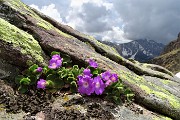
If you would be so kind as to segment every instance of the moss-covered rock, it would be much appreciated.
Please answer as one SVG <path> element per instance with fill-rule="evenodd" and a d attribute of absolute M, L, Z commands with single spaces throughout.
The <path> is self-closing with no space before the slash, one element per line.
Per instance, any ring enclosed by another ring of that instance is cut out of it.
<path fill-rule="evenodd" d="M 0 18 L 0 54 L 4 60 L 8 61 L 9 62 L 18 66 L 24 67 L 29 66 L 35 63 L 42 64 L 40 65 L 45 64 L 45 60 L 46 61 L 41 48 L 37 41 L 29 34 L 28 33 L 21 30 L 13 25 L 12 25 L 3 19 Z"/>
<path fill-rule="evenodd" d="M 0 53 L 9 63 L 14 64 L 18 66 L 27 66 L 27 63 L 37 62 L 41 63 L 44 59 L 42 48 L 45 53 L 49 55 L 53 50 L 58 51 L 62 53 L 68 54 L 72 59 L 73 63 L 77 64 L 81 66 L 86 66 L 88 58 L 93 58 L 99 64 L 99 68 L 103 70 L 109 70 L 118 74 L 122 80 L 124 84 L 130 87 L 135 93 L 136 97 L 136 102 L 140 103 L 149 109 L 153 109 L 157 112 L 177 120 L 180 115 L 180 97 L 179 93 L 180 89 L 180 84 L 179 79 L 174 78 L 174 75 L 170 72 L 162 68 L 155 66 L 132 62 L 121 57 L 114 49 L 99 42 L 95 39 L 89 36 L 87 36 L 75 30 L 68 26 L 63 25 L 40 13 L 34 10 L 22 3 L 18 0 L 0 0 L 0 17 L 3 18 L 0 22 L 1 26 Z M 27 43 L 21 42 L 23 41 Z"/>

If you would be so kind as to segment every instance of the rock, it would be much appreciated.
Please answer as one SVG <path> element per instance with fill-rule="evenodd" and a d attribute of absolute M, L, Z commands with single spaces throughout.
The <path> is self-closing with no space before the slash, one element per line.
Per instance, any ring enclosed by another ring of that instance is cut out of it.
<path fill-rule="evenodd" d="M 30 60 L 33 62 L 41 64 L 46 60 L 48 55 L 54 50 L 63 53 L 68 54 L 72 58 L 73 62 L 81 66 L 85 66 L 89 58 L 95 59 L 99 65 L 99 68 L 103 70 L 109 70 L 118 74 L 122 80 L 124 84 L 128 86 L 133 90 L 135 94 L 135 98 L 136 102 L 150 110 L 153 110 L 159 113 L 174 119 L 178 119 L 180 115 L 180 84 L 179 79 L 174 77 L 172 73 L 162 68 L 155 66 L 156 70 L 151 69 L 154 67 L 148 67 L 142 64 L 137 64 L 121 57 L 114 49 L 99 42 L 95 39 L 89 36 L 83 34 L 67 26 L 62 25 L 40 13 L 32 9 L 24 4 L 19 0 L 0 0 L 0 25 L 1 23 L 0 30 L 1 35 L 0 42 L 1 50 L 0 55 L 3 55 L 3 59 L 7 60 L 11 64 L 17 66 L 17 69 L 19 66 L 23 67 L 28 66 L 27 62 Z M 84 119 L 92 117 L 97 117 L 94 107 L 100 109 L 99 113 L 105 112 L 107 111 L 108 117 L 105 113 L 98 117 L 103 117 L 107 119 L 112 119 L 116 118 L 111 112 L 103 108 L 103 101 L 98 104 L 96 100 L 94 103 L 88 103 L 89 107 L 86 105 L 85 107 L 90 111 L 88 115 L 85 116 L 82 112 L 72 108 L 68 109 L 70 107 L 58 105 L 52 107 L 52 109 L 48 109 L 51 117 L 59 114 L 64 115 L 64 119 L 76 118 L 78 114 L 83 120 Z M 121 117 L 126 113 L 130 115 L 125 117 L 128 118 L 134 117 L 136 120 L 136 115 L 128 110 L 125 106 L 124 108 L 116 110 L 116 113 L 120 111 Z M 148 119 L 153 118 L 151 117 L 138 115 L 139 119 L 144 119 L 144 117 Z M 28 43 L 26 44 L 22 43 L 22 40 L 18 38 L 22 38 Z M 16 43 L 19 43 L 17 48 Z M 3 29 L 7 30 L 5 33 Z M 31 48 L 34 51 L 30 51 Z M 31 111 L 31 107 L 29 106 L 29 107 Z M 13 46 L 15 43 L 15 47 Z"/>
<path fill-rule="evenodd" d="M 1 33 L 0 40 L 0 56 L 7 62 L 13 65 L 19 66 L 22 67 L 26 67 L 31 65 L 35 63 L 42 65 L 46 62 L 45 56 L 40 46 L 36 40 L 29 34 L 19 29 L 13 25 L 12 25 L 6 21 L 4 19 L 0 18 L 0 35 Z"/>
<path fill-rule="evenodd" d="M 2 59 L 0 59 L 0 67 L 1 65 L 0 70 L 0 79 L 4 79 L 5 81 L 5 79 L 10 81 L 14 81 L 15 75 L 16 77 L 19 73 L 20 75 L 20 70 L 15 66 L 12 65 L 8 63 L 4 60 Z"/>
<path fill-rule="evenodd" d="M 6 112 L 6 106 L 5 106 L 7 102 L 11 104 L 13 108 L 13 106 L 16 100 L 16 96 L 14 94 L 14 90 L 2 80 L 0 80 L 0 120 L 23 120 L 23 116 L 26 114 L 24 112 L 20 112 L 15 114 L 9 113 Z"/>
<path fill-rule="evenodd" d="M 90 119 L 109 120 L 155 120 L 153 119 L 165 120 L 166 118 L 160 115 L 156 114 L 151 114 L 153 113 L 139 106 L 134 104 L 132 108 L 132 105 L 128 107 L 127 106 L 115 105 L 112 103 L 108 101 L 104 100 L 99 97 L 93 97 L 95 98 L 89 97 L 82 97 L 81 95 L 77 94 L 73 95 L 68 95 L 62 96 L 57 98 L 51 106 L 50 109 L 44 110 L 45 120 L 58 119 L 64 120 L 79 119 L 79 120 L 83 119 Z M 137 110 L 139 110 L 140 108 L 141 112 Z M 142 111 L 144 111 L 143 115 L 142 112 Z"/>

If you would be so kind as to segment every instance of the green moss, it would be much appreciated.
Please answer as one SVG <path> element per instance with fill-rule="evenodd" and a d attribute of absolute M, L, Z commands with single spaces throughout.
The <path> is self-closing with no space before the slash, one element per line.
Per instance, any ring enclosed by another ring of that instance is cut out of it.
<path fill-rule="evenodd" d="M 121 76 L 119 76 L 126 80 L 130 82 L 132 84 L 134 84 L 138 86 L 148 94 L 152 94 L 157 95 L 155 96 L 164 100 L 167 100 L 173 108 L 180 108 L 180 101 L 177 100 L 178 98 L 165 89 L 150 82 L 146 81 L 145 80 L 143 77 L 138 76 L 134 74 L 133 75 L 130 73 L 123 71 L 122 73 L 121 71 Z"/>
<path fill-rule="evenodd" d="M 27 60 L 26 63 L 29 67 L 30 66 L 34 64 L 33 61 L 29 60 Z"/>
<path fill-rule="evenodd" d="M 53 26 L 50 24 L 45 24 L 48 22 L 44 21 L 40 21 L 36 24 L 42 28 L 47 29 L 45 30 L 49 30 L 53 29 Z"/>
<path fill-rule="evenodd" d="M 153 120 L 172 120 L 172 119 L 168 117 L 161 116 L 159 117 L 153 117 Z"/>
<path fill-rule="evenodd" d="M 171 118 L 167 117 L 162 117 L 166 120 L 173 120 Z"/>
<path fill-rule="evenodd" d="M 176 99 L 174 95 L 170 94 L 167 94 L 163 92 L 155 91 L 151 89 L 147 86 L 143 85 L 140 85 L 140 88 L 146 92 L 148 94 L 153 94 L 157 96 L 157 97 L 163 99 L 161 100 L 165 100 L 169 101 L 169 102 L 173 108 L 180 108 L 180 102 Z"/>
<path fill-rule="evenodd" d="M 13 25 L 12 25 L 6 21 L 0 18 L 0 36 L 1 40 L 2 40 L 9 43 L 13 45 L 13 47 L 18 48 L 16 47 L 20 47 L 20 50 L 22 54 L 29 55 L 34 59 L 41 63 L 43 63 L 44 60 L 42 56 L 42 50 L 39 44 L 38 43 L 32 36 L 25 32 L 19 29 Z"/>
<path fill-rule="evenodd" d="M 173 82 L 169 80 L 162 80 L 162 83 L 167 84 L 167 85 Z"/>
<path fill-rule="evenodd" d="M 113 52 L 113 54 L 119 55 L 119 54 L 115 48 L 109 46 L 102 43 L 97 40 L 92 36 L 84 34 L 80 34 L 81 36 L 89 39 L 90 40 L 96 44 L 94 45 L 98 45 L 97 46 L 102 48 L 107 52 Z"/>
<path fill-rule="evenodd" d="M 74 38 L 74 37 L 68 34 L 63 32 L 60 30 L 56 28 L 54 29 L 61 35 L 67 38 Z"/>

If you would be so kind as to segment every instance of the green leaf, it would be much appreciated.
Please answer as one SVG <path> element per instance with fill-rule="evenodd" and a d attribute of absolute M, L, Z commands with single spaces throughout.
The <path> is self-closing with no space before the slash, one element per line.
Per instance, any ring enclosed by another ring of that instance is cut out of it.
<path fill-rule="evenodd" d="M 46 74 L 47 73 L 49 69 L 48 66 L 44 66 L 46 67 L 43 67 L 43 74 Z"/>
<path fill-rule="evenodd" d="M 34 70 L 35 72 L 38 67 L 39 66 L 35 64 L 33 65 L 30 67 L 29 66 L 29 70 L 28 68 L 29 72 L 34 73 Z"/>
<path fill-rule="evenodd" d="M 46 79 L 47 80 L 51 80 L 58 79 L 59 76 L 55 74 L 49 74 Z"/>
<path fill-rule="evenodd" d="M 120 97 L 114 96 L 112 96 L 114 102 L 118 105 L 122 104 L 122 99 L 121 101 Z"/>
<path fill-rule="evenodd" d="M 75 78 L 76 77 L 79 75 L 79 69 L 72 69 L 72 72 Z"/>
<path fill-rule="evenodd" d="M 93 71 L 92 74 L 96 76 L 98 75 L 98 70 L 97 69 Z"/>
<path fill-rule="evenodd" d="M 133 92 L 129 89 L 131 88 L 126 88 L 124 94 L 131 94 Z"/>
<path fill-rule="evenodd" d="M 54 51 L 52 51 L 51 54 L 51 56 L 58 54 L 60 54 L 60 52 Z"/>
<path fill-rule="evenodd" d="M 68 70 L 65 69 L 61 72 L 60 77 L 63 78 L 64 78 L 68 76 Z"/>
<path fill-rule="evenodd" d="M 70 84 L 70 91 L 73 93 L 77 92 L 77 85 L 75 81 L 72 81 Z"/>
<path fill-rule="evenodd" d="M 68 77 L 67 80 L 70 84 L 72 82 L 76 79 L 73 77 Z"/>
<path fill-rule="evenodd" d="M 20 84 L 21 79 L 25 78 L 24 77 L 23 75 L 17 75 L 19 76 L 15 77 L 15 82 L 16 84 Z"/>
<path fill-rule="evenodd" d="M 126 95 L 127 99 L 129 102 L 132 101 L 135 95 L 132 93 L 133 94 L 128 94 Z"/>
<path fill-rule="evenodd" d="M 79 69 L 78 65 L 74 65 L 73 68 L 74 69 L 80 70 Z"/>
<path fill-rule="evenodd" d="M 38 74 L 37 76 L 31 75 L 30 77 L 29 75 L 29 79 L 32 81 L 30 81 L 30 85 L 36 84 L 36 83 L 39 78 Z"/>
<path fill-rule="evenodd" d="M 46 86 L 49 88 L 53 88 L 54 86 L 54 82 L 50 80 L 47 80 L 46 82 Z"/>
<path fill-rule="evenodd" d="M 29 78 L 23 78 L 20 80 L 20 84 L 23 85 L 29 85 L 31 81 Z"/>
<path fill-rule="evenodd" d="M 68 76 L 68 77 L 72 77 L 75 78 L 73 73 L 69 73 Z"/>
<path fill-rule="evenodd" d="M 79 71 L 79 74 L 82 74 L 84 70 L 83 66 Z"/>
<path fill-rule="evenodd" d="M 97 68 L 98 74 L 101 74 L 101 69 Z"/>
<path fill-rule="evenodd" d="M 19 92 L 23 94 L 23 93 L 27 92 L 28 88 L 27 86 L 23 85 L 24 86 L 21 85 L 18 89 Z"/>
<path fill-rule="evenodd" d="M 124 89 L 124 87 L 118 87 L 116 88 L 120 91 L 123 91 Z"/>
<path fill-rule="evenodd" d="M 61 79 L 58 78 L 60 77 L 56 74 L 51 74 L 47 76 L 46 80 L 48 81 L 49 80 L 53 82 L 54 86 L 54 88 L 62 88 L 64 85 L 64 81 Z"/>

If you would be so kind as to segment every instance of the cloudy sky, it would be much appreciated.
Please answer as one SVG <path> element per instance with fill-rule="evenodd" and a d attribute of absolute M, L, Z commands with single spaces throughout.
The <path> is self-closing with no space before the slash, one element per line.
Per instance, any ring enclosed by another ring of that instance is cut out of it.
<path fill-rule="evenodd" d="M 103 40 L 114 41 L 122 43 L 123 42 L 128 42 L 129 40 L 133 40 L 143 38 L 152 39 L 159 42 L 166 44 L 172 40 L 176 39 L 177 35 L 180 31 L 180 0 L 21 0 L 25 3 L 60 22 L 71 26 L 79 31 L 87 34 L 92 35 L 98 39 Z"/>

